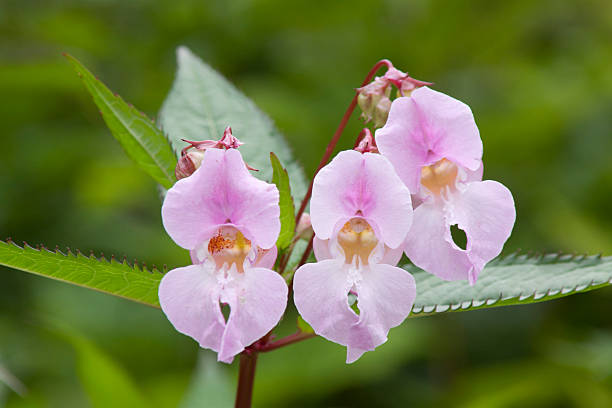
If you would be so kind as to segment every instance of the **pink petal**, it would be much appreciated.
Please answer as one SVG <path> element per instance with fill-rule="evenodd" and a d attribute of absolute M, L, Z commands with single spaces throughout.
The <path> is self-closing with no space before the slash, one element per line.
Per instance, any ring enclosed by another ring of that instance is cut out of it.
<path fill-rule="evenodd" d="M 162 207 L 162 219 L 167 232 L 177 244 L 187 249 L 193 249 L 211 236 L 220 225 L 233 224 L 244 233 L 246 237 L 260 247 L 269 248 L 273 246 L 280 231 L 279 210 L 278 202 L 279 194 L 277 188 L 273 185 L 257 179 L 248 172 L 240 154 L 237 150 L 206 149 L 201 167 L 190 176 L 180 180 L 168 191 Z"/>
<path fill-rule="evenodd" d="M 225 321 L 221 311 L 219 301 L 220 289 L 213 267 L 209 264 L 199 264 L 173 269 L 162 278 L 159 288 L 159 297 L 161 308 L 176 330 L 195 339 L 202 347 L 218 351 L 225 326 Z"/>
<path fill-rule="evenodd" d="M 329 259 L 314 263 L 309 263 L 302 266 L 295 272 L 293 286 L 295 304 L 302 318 L 310 324 L 317 334 L 329 340 L 346 346 L 350 340 L 350 328 L 359 321 L 359 317 L 348 305 L 348 294 L 353 284 L 349 279 L 348 274 L 344 267 L 344 260 Z"/>
<path fill-rule="evenodd" d="M 359 320 L 357 324 L 351 328 L 351 342 L 348 346 L 347 357 L 347 363 L 351 363 L 361 356 L 366 350 L 371 350 L 387 341 L 388 330 L 401 324 L 410 313 L 416 296 L 416 286 L 414 278 L 406 271 L 400 268 L 385 264 L 373 264 L 362 272 L 362 279 L 357 281 L 356 286 L 358 298 L 358 307 L 360 311 Z"/>
<path fill-rule="evenodd" d="M 225 332 L 221 341 L 218 358 L 222 362 L 231 362 L 234 356 L 265 335 L 278 324 L 286 308 L 288 292 L 288 288 L 283 278 L 277 273 L 271 270 L 262 268 L 252 268 L 246 270 L 225 287 L 223 297 L 230 306 L 230 314 Z"/>
<path fill-rule="evenodd" d="M 273 269 L 278 254 L 278 250 L 276 246 L 273 246 L 272 248 L 265 250 L 259 250 L 256 258 L 254 264 L 253 262 L 253 267 L 256 267 L 268 269 Z"/>
<path fill-rule="evenodd" d="M 446 158 L 470 170 L 474 171 L 478 169 L 482 155 L 482 144 L 476 124 L 469 106 L 449 96 L 426 87 L 422 87 L 413 91 L 410 97 L 397 98 L 392 104 L 387 122 L 384 127 L 376 131 L 376 142 L 380 152 L 392 162 L 400 177 L 413 193 L 418 192 L 421 173 L 421 168 Z"/>
<path fill-rule="evenodd" d="M 467 189 L 453 201 L 453 211 L 449 221 L 464 230 L 468 239 L 467 254 L 474 267 L 468 278 L 471 284 L 474 284 L 480 272 L 484 268 L 485 264 L 500 254 L 504 244 L 511 234 L 516 217 L 515 205 L 511 192 L 503 185 L 495 181 L 487 180 L 488 181 L 476 182 L 467 184 Z"/>
<path fill-rule="evenodd" d="M 333 258 L 329 247 L 330 243 L 330 240 L 322 240 L 315 236 L 313 242 L 313 250 L 317 261 L 321 261 Z"/>
<path fill-rule="evenodd" d="M 465 191 L 452 194 L 445 210 L 441 201 L 429 201 L 422 204 L 415 210 L 414 222 L 405 244 L 405 253 L 415 265 L 445 280 L 467 280 L 473 284 L 486 263 L 499 254 L 505 242 L 510 235 L 515 219 L 514 203 L 510 191 L 499 183 L 492 181 L 467 183 Z M 453 242 L 449 227 L 455 224 L 465 232 L 468 240 L 466 251 L 460 248 Z"/>
<path fill-rule="evenodd" d="M 353 150 L 340 152 L 332 161 L 319 172 L 315 178 L 311 203 L 311 215 L 312 225 L 317 237 L 324 240 L 331 238 L 338 225 L 355 216 L 361 216 L 370 223 L 384 243 L 393 248 L 398 247 L 403 242 L 412 220 L 412 208 L 409 190 L 402 184 L 389 161 L 379 154 L 366 153 L 362 154 Z"/>
<path fill-rule="evenodd" d="M 349 307 L 347 295 L 353 286 L 353 280 L 349 277 L 348 266 L 341 260 L 325 260 L 320 262 L 304 265 L 297 270 L 294 277 L 294 300 L 299 313 L 313 328 L 317 334 L 331 341 L 347 346 L 347 364 L 355 361 L 366 351 L 371 350 L 386 341 L 388 330 L 400 324 L 408 315 L 412 307 L 416 293 L 414 280 L 410 274 L 402 269 L 383 264 L 375 264 L 360 270 L 362 278 L 357 280 L 356 286 L 360 316 Z"/>

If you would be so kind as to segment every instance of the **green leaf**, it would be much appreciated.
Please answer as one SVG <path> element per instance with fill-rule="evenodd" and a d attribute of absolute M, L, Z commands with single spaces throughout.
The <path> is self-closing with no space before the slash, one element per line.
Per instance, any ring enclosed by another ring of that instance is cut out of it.
<path fill-rule="evenodd" d="M 601 258 L 600 256 L 578 257 L 567 255 L 552 254 L 533 257 L 515 254 L 495 260 L 488 264 L 480 275 L 476 284 L 472 288 L 466 281 L 446 282 L 411 265 L 403 266 L 416 278 L 417 297 L 411 314 L 416 316 L 448 311 L 460 311 L 515 304 L 524 304 L 549 300 L 610 285 L 612 281 L 612 257 Z"/>
<path fill-rule="evenodd" d="M 298 314 L 297 321 L 297 326 L 300 331 L 304 333 L 314 333 L 314 329 L 299 315 Z"/>
<path fill-rule="evenodd" d="M 44 248 L 39 250 L 26 245 L 22 248 L 14 244 L 0 241 L 0 265 L 39 275 L 107 293 L 154 307 L 159 307 L 157 292 L 158 285 L 163 275 L 157 271 L 149 272 L 145 267 L 133 266 L 124 261 L 120 262 L 113 258 L 109 261 L 104 258 L 98 259 L 93 256 L 88 257 L 78 252 L 74 254 L 70 252 L 64 254 L 59 251 L 50 251 Z"/>
<path fill-rule="evenodd" d="M 171 187 L 175 181 L 174 171 L 177 161 L 174 153 L 162 131 L 148 118 L 132 106 L 123 101 L 118 95 L 114 94 L 76 59 L 68 54 L 65 55 L 82 80 L 100 111 L 104 120 L 114 136 L 119 142 L 129 157 L 133 160 L 160 184 L 167 188 Z"/>
<path fill-rule="evenodd" d="M 275 154 L 270 151 L 270 160 L 273 171 L 272 181 L 277 187 L 279 191 L 280 220 L 281 224 L 281 230 L 276 245 L 279 250 L 287 247 L 291 244 L 295 230 L 295 212 L 293 200 L 291 194 L 289 178 L 287 171 L 283 168 L 281 163 Z"/>
<path fill-rule="evenodd" d="M 245 143 L 239 150 L 249 165 L 261 171 L 252 173 L 261 180 L 269 181 L 273 175 L 267 160 L 268 153 L 274 151 L 286 166 L 291 180 L 291 190 L 296 197 L 302 197 L 306 191 L 306 183 L 302 169 L 294 159 L 286 142 L 269 118 L 258 109 L 251 100 L 239 91 L 223 77 L 183 46 L 177 49 L 178 69 L 176 80 L 160 112 L 162 126 L 177 153 L 187 145 L 180 139 L 195 140 L 219 140 L 227 126 L 231 126 L 235 137 Z"/>

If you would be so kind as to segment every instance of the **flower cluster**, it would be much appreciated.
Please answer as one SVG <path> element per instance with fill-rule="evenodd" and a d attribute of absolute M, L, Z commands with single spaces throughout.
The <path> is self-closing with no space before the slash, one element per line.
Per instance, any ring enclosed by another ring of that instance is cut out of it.
<path fill-rule="evenodd" d="M 341 152 L 313 179 L 310 213 L 316 262 L 303 264 L 295 272 L 293 284 L 294 301 L 299 313 L 318 335 L 347 347 L 347 363 L 355 361 L 364 353 L 384 343 L 391 328 L 397 326 L 410 314 L 418 290 L 413 276 L 397 265 L 404 253 L 417 266 L 445 280 L 464 280 L 473 286 L 486 263 L 499 254 L 514 225 L 515 211 L 513 197 L 507 188 L 495 181 L 483 181 L 482 142 L 470 108 L 454 98 L 433 90 L 391 66 L 385 75 L 358 90 L 366 119 L 377 118 L 375 137 L 365 128 L 355 149 Z M 272 270 L 277 254 L 275 243 L 280 230 L 279 193 L 275 186 L 253 177 L 237 149 L 241 144 L 228 129 L 220 141 L 189 142 L 198 151 L 197 166 L 188 157 L 181 165 L 181 179 L 168 191 L 162 210 L 164 226 L 176 243 L 191 251 L 193 265 L 171 270 L 162 280 L 159 293 L 161 307 L 177 330 L 196 339 L 202 347 L 217 351 L 220 361 L 231 362 L 234 356 L 272 330 L 282 317 L 287 303 L 288 286 L 279 273 Z M 453 226 L 464 231 L 467 241 L 464 249 L 454 241 L 450 231 Z M 398 97 L 391 102 L 389 84 L 398 88 Z M 229 318 L 224 318 L 222 305 L 229 305 Z"/>

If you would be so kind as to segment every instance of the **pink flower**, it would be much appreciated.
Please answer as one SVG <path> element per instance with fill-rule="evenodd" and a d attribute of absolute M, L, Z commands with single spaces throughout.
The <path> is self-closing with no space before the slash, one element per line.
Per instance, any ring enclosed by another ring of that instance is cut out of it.
<path fill-rule="evenodd" d="M 177 330 L 197 340 L 201 346 L 218 352 L 219 361 L 230 363 L 236 354 L 263 336 L 277 324 L 285 310 L 288 290 L 284 279 L 271 269 L 276 257 L 275 243 L 280 230 L 279 194 L 276 187 L 255 178 L 249 173 L 238 150 L 209 148 L 204 153 L 201 167 L 190 176 L 179 180 L 167 193 L 162 209 L 164 227 L 173 240 L 183 248 L 190 250 L 194 264 L 170 271 L 163 277 L 159 289 L 159 298 L 162 309 Z M 230 312 L 227 322 L 221 310 L 221 304 L 229 304 Z"/>
<path fill-rule="evenodd" d="M 500 183 L 493 181 L 482 181 L 483 166 L 482 162 L 483 146 L 471 110 L 467 105 L 445 94 L 423 87 L 413 91 L 410 97 L 400 97 L 393 102 L 386 126 L 376 131 L 376 141 L 380 152 L 390 160 L 401 179 L 414 194 L 414 201 L 421 204 L 414 210 L 414 221 L 405 245 L 406 255 L 418 266 L 446 280 L 457 280 L 466 279 L 473 285 L 486 263 L 498 255 L 512 230 L 516 216 L 513 198 L 509 190 Z M 467 235 L 467 246 L 463 250 L 453 241 L 450 230 L 451 225 L 457 225 Z"/>
<path fill-rule="evenodd" d="M 415 281 L 409 273 L 395 266 L 402 254 L 401 246 L 411 225 L 412 211 L 410 193 L 395 173 L 389 161 L 379 154 L 345 151 L 338 154 L 331 163 L 322 169 L 315 177 L 311 205 L 311 220 L 315 234 L 314 249 L 318 262 L 304 265 L 296 271 L 294 279 L 294 300 L 300 314 L 313 328 L 316 333 L 334 342 L 347 346 L 347 364 L 355 361 L 366 351 L 372 350 L 386 341 L 389 329 L 398 325 L 408 316 L 416 296 Z M 352 310 L 348 301 L 349 293 L 357 297 L 359 314 Z"/>

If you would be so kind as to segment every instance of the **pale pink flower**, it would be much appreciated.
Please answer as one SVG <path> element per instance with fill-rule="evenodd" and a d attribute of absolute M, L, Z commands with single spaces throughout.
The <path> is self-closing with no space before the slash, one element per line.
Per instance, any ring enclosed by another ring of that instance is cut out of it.
<path fill-rule="evenodd" d="M 315 176 L 311 205 L 311 222 L 315 233 L 314 250 L 318 262 L 303 265 L 296 271 L 293 285 L 295 303 L 301 315 L 313 328 L 317 334 L 331 341 L 347 346 L 347 363 L 355 361 L 365 352 L 373 349 L 386 341 L 389 329 L 398 325 L 408 316 L 416 295 L 414 278 L 407 272 L 395 266 L 402 254 L 402 246 L 412 220 L 411 194 L 395 173 L 389 161 L 379 154 L 345 151 L 340 153 Z M 349 293 L 357 297 L 359 315 L 352 310 L 348 302 Z"/>
<path fill-rule="evenodd" d="M 159 289 L 159 297 L 162 310 L 177 330 L 197 340 L 201 346 L 218 352 L 218 360 L 229 363 L 235 355 L 270 331 L 279 321 L 286 307 L 288 289 L 284 279 L 271 269 L 276 257 L 275 243 L 280 230 L 279 192 L 275 186 L 255 178 L 249 173 L 239 152 L 233 148 L 227 149 L 207 148 L 201 166 L 190 176 L 179 180 L 167 193 L 162 209 L 164 227 L 173 240 L 182 247 L 191 251 L 193 265 L 172 270 L 163 277 Z M 230 312 L 227 322 L 221 310 L 221 304 L 229 304 Z"/>
<path fill-rule="evenodd" d="M 482 181 L 482 142 L 470 108 L 465 104 L 451 97 L 426 87 L 422 87 L 412 91 L 411 97 L 400 97 L 393 102 L 386 125 L 376 132 L 376 142 L 380 152 L 390 160 L 401 179 L 414 195 L 413 201 L 419 205 L 414 212 L 414 221 L 405 245 L 405 252 L 414 264 L 446 280 L 457 280 L 466 279 L 473 285 L 487 262 L 499 255 L 513 228 L 516 214 L 512 195 L 506 187 L 495 181 Z M 453 241 L 450 230 L 451 225 L 457 225 L 467 235 L 467 246 L 463 250 Z"/>

